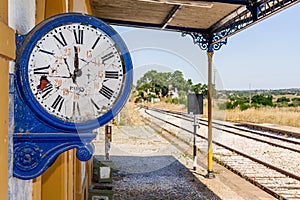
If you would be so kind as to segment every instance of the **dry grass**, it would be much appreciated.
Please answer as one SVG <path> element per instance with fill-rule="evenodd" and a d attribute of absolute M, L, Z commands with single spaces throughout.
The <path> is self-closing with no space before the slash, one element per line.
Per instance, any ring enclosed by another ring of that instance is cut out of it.
<path fill-rule="evenodd" d="M 282 125 L 296 127 L 300 127 L 300 107 L 283 107 L 279 108 L 267 107 L 257 109 L 253 108 L 248 109 L 244 111 L 240 111 L 238 108 L 233 110 L 218 110 L 216 105 L 213 109 L 213 119 L 224 120 L 234 122 L 239 122 L 262 123 L 266 123 Z M 144 123 L 141 119 L 140 113 L 136 110 L 138 106 L 132 102 L 127 102 L 127 103 L 121 112 L 121 122 L 125 125 L 144 125 Z M 187 108 L 182 105 L 173 104 L 162 102 L 152 103 L 142 104 L 146 106 L 159 108 L 178 111 L 187 112 Z M 205 118 L 207 117 L 207 100 L 204 100 L 204 114 L 201 116 Z"/>
<path fill-rule="evenodd" d="M 162 102 L 157 102 L 155 103 L 146 103 L 142 104 L 142 105 L 151 107 L 164 109 L 169 110 L 177 111 L 182 112 L 187 112 L 187 108 L 183 105 L 178 104 L 174 104 Z"/>
<path fill-rule="evenodd" d="M 145 125 L 145 124 L 142 120 L 142 118 L 138 110 L 136 109 L 138 108 L 137 105 L 130 101 L 126 103 L 126 104 L 123 108 L 120 113 L 121 117 L 120 122 L 121 125 Z"/>
<path fill-rule="evenodd" d="M 267 107 L 263 107 L 265 108 L 254 109 L 256 108 L 251 108 L 244 111 L 241 111 L 238 109 L 223 111 L 219 111 L 215 110 L 214 117 L 216 119 L 224 120 L 224 118 L 228 121 L 236 122 L 240 122 L 263 123 L 268 123 L 289 126 L 296 127 L 300 127 L 300 108 L 296 107 L 285 107 L 279 108 Z"/>
<path fill-rule="evenodd" d="M 296 127 L 300 127 L 300 107 L 276 107 L 278 108 L 270 107 L 265 107 L 257 109 L 253 108 L 248 109 L 241 112 L 239 108 L 232 110 L 218 110 L 216 105 L 213 108 L 213 118 L 215 119 L 234 122 L 239 122 L 262 123 L 266 123 L 282 125 Z M 152 104 L 150 103 L 144 105 L 160 108 L 185 112 L 188 111 L 186 107 L 182 105 L 170 104 L 162 102 Z M 207 100 L 204 100 L 204 113 L 201 117 L 207 118 Z"/>

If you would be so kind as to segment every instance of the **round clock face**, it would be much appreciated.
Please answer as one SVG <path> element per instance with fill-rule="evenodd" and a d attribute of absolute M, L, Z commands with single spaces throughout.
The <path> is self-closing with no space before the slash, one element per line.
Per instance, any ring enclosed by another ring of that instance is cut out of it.
<path fill-rule="evenodd" d="M 106 33 L 96 27 L 80 23 L 71 23 L 56 27 L 43 35 L 37 42 L 30 54 L 28 65 L 28 79 L 30 88 L 35 98 L 42 107 L 50 114 L 65 121 L 74 122 L 84 122 L 98 118 L 110 110 L 114 105 L 122 90 L 125 79 L 124 76 L 125 71 L 123 63 L 123 57 L 116 44 Z"/>
<path fill-rule="evenodd" d="M 75 131 L 79 129 L 84 130 L 91 130 L 107 123 L 119 112 L 124 105 L 129 95 L 132 82 L 132 65 L 130 56 L 125 44 L 119 35 L 109 26 L 102 21 L 94 17 L 77 13 L 67 13 L 54 16 L 42 22 L 38 25 L 22 40 L 17 60 L 17 86 L 24 101 L 37 116 L 41 120 L 64 131 Z"/>

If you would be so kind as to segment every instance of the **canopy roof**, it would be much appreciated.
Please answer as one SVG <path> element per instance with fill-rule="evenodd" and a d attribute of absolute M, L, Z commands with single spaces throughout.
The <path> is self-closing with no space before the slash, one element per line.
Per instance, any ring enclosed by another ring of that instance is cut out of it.
<path fill-rule="evenodd" d="M 212 1 L 194 0 L 112 0 L 90 0 L 93 15 L 100 18 L 106 22 L 111 24 L 118 25 L 166 30 L 199 33 L 206 35 L 211 35 L 226 30 L 227 33 L 217 40 L 221 40 L 242 29 L 255 22 L 259 21 L 276 13 L 286 8 L 299 2 L 300 0 L 216 0 Z"/>

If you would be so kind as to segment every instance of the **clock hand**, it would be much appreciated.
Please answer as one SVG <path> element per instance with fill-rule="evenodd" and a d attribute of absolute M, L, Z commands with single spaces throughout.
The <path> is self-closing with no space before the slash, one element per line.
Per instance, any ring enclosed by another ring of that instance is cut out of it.
<path fill-rule="evenodd" d="M 71 73 L 70 68 L 67 62 L 67 58 L 62 58 L 64 59 L 64 63 L 65 63 L 69 72 L 69 78 L 72 77 L 74 83 L 74 81 L 73 77 L 74 77 Z"/>
<path fill-rule="evenodd" d="M 78 47 L 74 46 L 75 56 L 74 61 L 74 65 L 75 71 L 78 71 L 79 67 L 79 63 L 78 52 Z"/>
<path fill-rule="evenodd" d="M 103 52 L 106 52 L 110 49 L 114 47 L 115 46 L 109 46 L 108 48 L 104 50 L 100 53 L 94 57 L 90 60 L 89 61 L 81 58 L 79 58 L 79 59 L 87 64 L 83 65 L 80 69 L 82 69 L 87 66 L 91 63 L 97 64 L 95 60 L 93 60 L 101 56 L 102 54 L 103 56 Z M 76 52 L 75 54 L 75 60 L 76 58 Z M 103 62 L 102 60 L 102 64 L 106 64 Z"/>
<path fill-rule="evenodd" d="M 81 76 L 82 74 L 81 68 L 80 70 L 79 67 L 79 56 L 78 58 L 79 51 L 79 47 L 74 46 L 75 55 L 74 62 L 74 69 L 75 67 L 74 72 L 74 77 L 73 82 L 76 83 L 76 78 Z"/>

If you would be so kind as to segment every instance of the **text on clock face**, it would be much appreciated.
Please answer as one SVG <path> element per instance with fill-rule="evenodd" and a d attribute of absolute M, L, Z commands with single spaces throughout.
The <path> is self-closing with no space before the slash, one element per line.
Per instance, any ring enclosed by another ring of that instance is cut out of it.
<path fill-rule="evenodd" d="M 125 68 L 123 64 L 123 58 L 115 42 L 106 34 L 103 31 L 92 26 L 78 23 L 71 23 L 73 24 L 64 25 L 57 27 L 48 32 L 40 38 L 30 54 L 28 65 L 28 76 L 31 89 L 37 100 L 42 107 L 56 117 L 68 121 L 75 122 L 82 122 L 97 118 L 105 113 L 113 107 L 122 91 L 125 80 Z"/>

